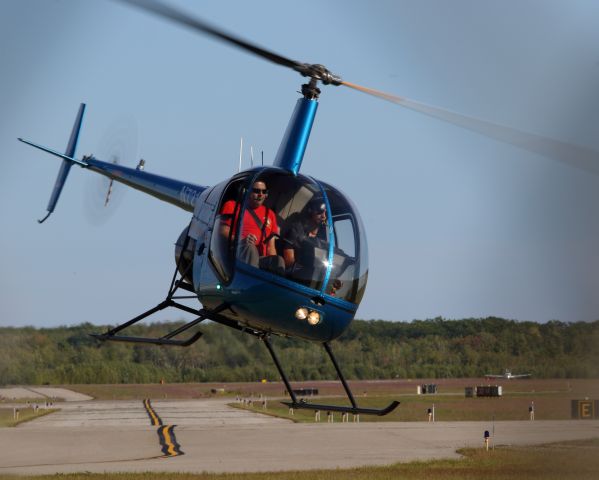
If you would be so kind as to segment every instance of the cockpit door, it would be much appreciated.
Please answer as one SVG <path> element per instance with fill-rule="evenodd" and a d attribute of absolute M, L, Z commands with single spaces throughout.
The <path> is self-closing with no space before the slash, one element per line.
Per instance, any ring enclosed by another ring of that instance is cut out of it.
<path fill-rule="evenodd" d="M 234 271 L 236 236 L 240 215 L 242 211 L 247 190 L 247 184 L 250 178 L 247 174 L 246 176 L 234 178 L 224 189 L 216 211 L 210 243 L 209 259 L 214 270 L 222 283 L 227 284 L 231 281 Z"/>

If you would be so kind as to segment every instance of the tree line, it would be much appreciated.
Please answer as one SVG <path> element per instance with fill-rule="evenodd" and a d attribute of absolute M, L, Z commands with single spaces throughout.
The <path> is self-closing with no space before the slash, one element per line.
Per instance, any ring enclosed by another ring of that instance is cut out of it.
<path fill-rule="evenodd" d="M 435 378 L 478 377 L 510 368 L 515 372 L 530 372 L 537 378 L 599 378 L 599 321 L 571 323 L 552 321 L 547 323 L 521 322 L 492 317 L 481 319 L 448 320 L 441 318 L 403 322 L 372 320 L 355 320 L 350 327 L 332 346 L 347 379 Z M 202 324 L 203 337 L 188 348 L 106 342 L 101 343 L 88 335 L 108 329 L 86 323 L 75 326 L 51 328 L 0 327 L 0 384 L 155 383 L 162 379 L 168 382 L 217 382 L 278 380 L 279 376 L 264 345 L 255 337 L 212 323 Z M 335 378 L 335 372 L 321 345 L 290 338 L 275 337 L 272 342 L 291 380 L 318 380 Z M 176 322 L 131 327 L 130 335 L 153 337 L 163 335 L 175 326 Z"/>

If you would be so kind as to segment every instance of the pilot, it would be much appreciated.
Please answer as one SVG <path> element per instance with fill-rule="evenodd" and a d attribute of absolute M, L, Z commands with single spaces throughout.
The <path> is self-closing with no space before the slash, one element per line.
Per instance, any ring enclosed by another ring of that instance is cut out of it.
<path fill-rule="evenodd" d="M 275 213 L 264 204 L 268 196 L 268 190 L 264 181 L 256 181 L 253 185 L 249 194 L 242 223 L 240 240 L 238 248 L 238 258 L 242 261 L 258 268 L 266 269 L 282 275 L 284 271 L 284 263 L 282 258 L 276 254 L 275 237 L 279 232 Z M 221 233 L 225 238 L 229 237 L 231 225 L 236 223 L 238 215 L 236 200 L 227 200 L 220 211 L 222 218 Z"/>
<path fill-rule="evenodd" d="M 308 204 L 304 214 L 288 225 L 283 237 L 282 246 L 285 268 L 290 272 L 295 272 L 301 268 L 314 268 L 314 254 L 315 248 L 327 249 L 326 234 L 326 223 L 327 217 L 326 206 L 322 198 L 313 198 Z"/>

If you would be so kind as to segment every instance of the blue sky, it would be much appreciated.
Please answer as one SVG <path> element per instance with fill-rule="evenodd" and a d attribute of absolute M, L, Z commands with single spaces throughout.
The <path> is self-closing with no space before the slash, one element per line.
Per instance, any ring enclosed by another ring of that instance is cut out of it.
<path fill-rule="evenodd" d="M 210 186 L 237 171 L 240 137 L 244 137 L 246 167 L 249 162 L 249 144 L 271 163 L 303 82 L 297 74 L 114 1 L 5 0 L 0 5 L 0 214 L 3 226 L 0 238 L 0 325 L 56 326 L 86 321 L 101 324 L 121 322 L 160 301 L 166 293 L 174 265 L 173 244 L 189 220 L 189 214 L 135 191 L 115 191 L 108 210 L 102 209 L 104 182 L 74 166 L 53 217 L 39 226 L 60 162 L 16 141 L 20 136 L 63 151 L 80 101 L 88 105 L 77 153 L 106 158 L 116 149 L 130 166 L 143 156 L 148 171 Z M 397 320 L 499 316 L 521 320 L 595 320 L 599 318 L 599 176 L 501 143 L 344 88 L 325 87 L 301 172 L 328 181 L 352 196 L 366 224 L 370 256 L 370 281 L 357 318 Z M 171 3 L 294 60 L 324 64 L 343 79 L 455 111 L 599 150 L 599 3 L 592 1 L 416 1 L 199 2 L 179 1 Z M 155 318 L 179 318 L 175 311 Z"/>

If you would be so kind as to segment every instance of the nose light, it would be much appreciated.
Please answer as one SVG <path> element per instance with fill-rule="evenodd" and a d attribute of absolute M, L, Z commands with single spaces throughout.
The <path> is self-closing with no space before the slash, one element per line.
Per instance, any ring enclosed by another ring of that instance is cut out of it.
<path fill-rule="evenodd" d="M 307 320 L 309 324 L 313 326 L 318 324 L 319 322 L 320 324 L 321 317 L 319 312 L 312 310 L 308 315 L 308 316 Z"/>
<path fill-rule="evenodd" d="M 315 326 L 321 322 L 321 313 L 315 310 L 312 310 L 305 307 L 299 307 L 295 313 L 295 318 L 299 320 L 306 320 L 311 326 Z"/>

